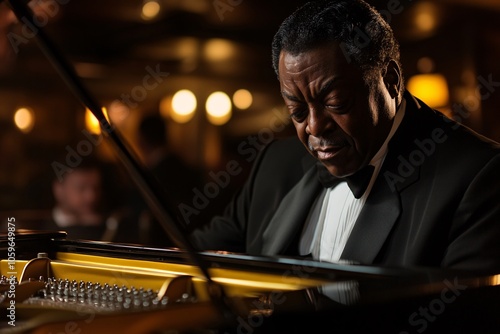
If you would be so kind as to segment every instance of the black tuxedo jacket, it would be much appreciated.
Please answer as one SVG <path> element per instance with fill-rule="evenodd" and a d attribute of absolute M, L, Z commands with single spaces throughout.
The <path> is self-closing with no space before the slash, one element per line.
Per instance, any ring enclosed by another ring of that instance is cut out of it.
<path fill-rule="evenodd" d="M 500 273 L 500 145 L 447 118 L 424 104 L 406 92 L 405 97 L 407 105 L 404 119 L 389 144 L 386 158 L 342 254 L 342 259 L 364 264 L 395 266 L 425 266 L 477 270 Z M 296 138 L 274 141 L 262 151 L 246 184 L 226 209 L 224 216 L 216 217 L 203 228 L 192 232 L 191 239 L 199 250 L 224 250 L 259 255 L 298 255 L 298 242 L 307 216 L 322 187 L 317 178 L 316 163 Z"/>

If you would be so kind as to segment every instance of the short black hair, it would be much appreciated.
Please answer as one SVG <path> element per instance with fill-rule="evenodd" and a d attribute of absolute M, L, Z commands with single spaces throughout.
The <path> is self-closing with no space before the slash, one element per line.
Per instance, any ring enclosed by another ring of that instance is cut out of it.
<path fill-rule="evenodd" d="M 79 171 L 83 172 L 96 171 L 100 174 L 101 178 L 104 178 L 104 173 L 107 167 L 107 163 L 96 154 L 98 153 L 94 151 L 87 155 L 81 155 L 76 151 L 80 142 L 75 142 L 66 146 L 66 150 L 55 159 L 51 164 L 53 172 L 52 177 L 52 182 L 62 182 L 68 174 L 74 171 Z M 70 153 L 69 147 L 73 153 L 75 154 Z"/>
<path fill-rule="evenodd" d="M 272 57 L 273 67 L 277 75 L 279 75 L 279 59 L 281 51 L 285 51 L 295 55 L 310 50 L 327 42 L 338 42 L 347 59 L 359 66 L 364 75 L 365 81 L 369 81 L 375 73 L 380 73 L 390 60 L 394 60 L 400 67 L 400 56 L 399 45 L 390 26 L 372 6 L 362 0 L 320 0 L 309 2 L 299 8 L 287 18 L 283 22 L 274 37 L 272 44 Z"/>

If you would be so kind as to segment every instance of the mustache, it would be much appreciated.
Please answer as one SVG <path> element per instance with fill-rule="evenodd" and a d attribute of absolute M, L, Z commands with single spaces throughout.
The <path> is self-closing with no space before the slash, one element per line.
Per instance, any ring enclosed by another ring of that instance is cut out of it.
<path fill-rule="evenodd" d="M 338 137 L 336 138 L 325 138 L 323 137 L 319 138 L 315 137 L 311 138 L 311 136 L 308 140 L 308 148 L 312 151 L 316 151 L 322 148 L 334 146 L 334 147 L 343 146 L 347 145 L 347 141 L 343 138 Z"/>

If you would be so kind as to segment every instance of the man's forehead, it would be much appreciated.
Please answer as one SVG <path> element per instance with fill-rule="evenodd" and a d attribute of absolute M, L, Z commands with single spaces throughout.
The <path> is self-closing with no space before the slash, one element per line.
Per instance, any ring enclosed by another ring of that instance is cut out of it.
<path fill-rule="evenodd" d="M 295 51 L 290 51 L 285 49 L 280 52 L 279 67 L 280 73 L 284 71 L 291 73 L 302 71 L 310 67 L 317 67 L 329 70 L 344 71 L 349 71 L 353 70 L 358 71 L 360 69 L 347 58 L 338 43 L 334 42 L 327 42 L 299 52 Z"/>
<path fill-rule="evenodd" d="M 357 65 L 348 63 L 339 47 L 329 44 L 297 54 L 283 51 L 280 56 L 280 74 L 279 76 L 282 94 L 289 99 L 294 93 L 297 85 L 303 86 L 306 84 L 316 96 L 327 89 L 351 87 L 364 83 L 362 72 Z"/>

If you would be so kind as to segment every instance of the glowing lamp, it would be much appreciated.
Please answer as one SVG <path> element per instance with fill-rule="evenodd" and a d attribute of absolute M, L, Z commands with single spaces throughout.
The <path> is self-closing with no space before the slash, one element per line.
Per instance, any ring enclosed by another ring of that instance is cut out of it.
<path fill-rule="evenodd" d="M 207 118 L 209 122 L 215 125 L 222 125 L 226 123 L 231 118 L 232 110 L 232 106 L 231 101 L 228 95 L 223 92 L 213 92 L 208 98 L 206 102 L 206 106 Z"/>
<path fill-rule="evenodd" d="M 24 107 L 17 109 L 14 115 L 14 122 L 17 128 L 23 132 L 23 133 L 27 133 L 31 131 L 34 125 L 34 114 L 32 110 L 28 108 Z"/>
<path fill-rule="evenodd" d="M 159 3 L 156 1 L 147 1 L 143 4 L 142 11 L 142 18 L 146 20 L 150 20 L 156 17 L 159 13 L 161 8 Z"/>
<path fill-rule="evenodd" d="M 252 105 L 253 99 L 252 95 L 248 90 L 244 89 L 238 89 L 233 95 L 233 102 L 236 107 L 242 110 L 247 109 Z"/>
<path fill-rule="evenodd" d="M 432 108 L 437 108 L 446 106 L 448 104 L 449 98 L 448 86 L 445 77 L 440 74 L 420 74 L 410 77 L 407 83 L 407 89 L 414 95 L 423 101 Z"/>
<path fill-rule="evenodd" d="M 192 119 L 194 115 L 197 105 L 197 101 L 196 97 L 192 91 L 184 89 L 177 92 L 174 95 L 171 102 L 172 111 L 170 114 L 171 118 L 178 123 L 185 123 Z M 161 114 L 165 114 L 164 110 Z"/>

